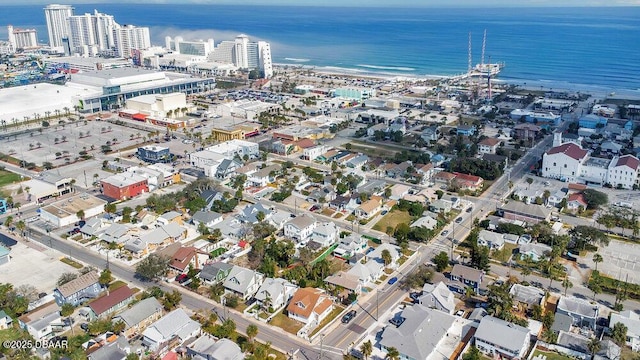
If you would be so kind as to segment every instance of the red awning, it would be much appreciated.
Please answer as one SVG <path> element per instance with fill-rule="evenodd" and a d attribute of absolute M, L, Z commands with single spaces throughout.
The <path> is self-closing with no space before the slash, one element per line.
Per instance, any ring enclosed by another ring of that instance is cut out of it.
<path fill-rule="evenodd" d="M 133 119 L 136 120 L 145 121 L 148 116 L 149 115 L 138 113 L 132 116 Z"/>

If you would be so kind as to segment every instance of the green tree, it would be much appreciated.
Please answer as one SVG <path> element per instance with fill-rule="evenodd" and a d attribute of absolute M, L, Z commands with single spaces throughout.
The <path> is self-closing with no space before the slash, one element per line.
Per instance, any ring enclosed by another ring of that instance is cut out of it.
<path fill-rule="evenodd" d="M 583 248 L 588 244 L 593 245 L 608 245 L 610 240 L 606 233 L 592 226 L 578 225 L 573 228 L 569 233 L 575 248 L 585 249 Z"/>
<path fill-rule="evenodd" d="M 394 360 L 399 360 L 400 358 L 400 354 L 398 350 L 394 347 L 389 347 L 391 348 L 387 348 L 387 353 L 385 357 L 385 359 Z"/>
<path fill-rule="evenodd" d="M 113 327 L 113 323 L 108 319 L 97 319 L 93 321 L 91 321 L 88 325 L 88 331 L 90 335 L 94 336 L 98 335 L 103 334 L 108 331 L 112 331 Z"/>
<path fill-rule="evenodd" d="M 225 297 L 225 305 L 232 308 L 236 308 L 239 304 L 239 300 L 238 296 L 234 295 L 229 295 Z"/>
<path fill-rule="evenodd" d="M 598 268 L 598 263 L 603 262 L 603 258 L 599 253 L 595 253 L 592 259 L 595 264 L 595 268 L 596 272 Z"/>
<path fill-rule="evenodd" d="M 434 264 L 436 265 L 436 269 L 438 272 L 442 272 L 448 266 L 449 262 L 449 258 L 446 252 L 442 251 L 436 255 L 433 259 Z"/>
<path fill-rule="evenodd" d="M 480 352 L 476 346 L 471 346 L 471 347 L 467 353 L 466 353 L 462 356 L 462 360 L 479 360 L 482 358 Z"/>
<path fill-rule="evenodd" d="M 373 346 L 371 340 L 367 340 L 367 341 L 362 343 L 360 347 L 360 350 L 365 360 L 367 360 L 370 355 L 371 355 L 373 350 Z"/>
<path fill-rule="evenodd" d="M 26 228 L 26 223 L 22 220 L 18 221 L 15 226 L 17 227 L 16 228 L 19 232 L 21 236 L 24 236 L 24 232 Z"/>
<path fill-rule="evenodd" d="M 112 202 L 113 203 L 109 203 L 105 204 L 104 208 L 105 212 L 109 214 L 113 214 L 116 213 L 117 209 L 116 204 Z"/>
<path fill-rule="evenodd" d="M 250 324 L 247 328 L 246 330 L 246 334 L 249 339 L 250 342 L 253 342 L 253 339 L 257 336 L 258 332 L 258 327 L 254 324 Z"/>
<path fill-rule="evenodd" d="M 392 261 L 392 257 L 390 252 L 386 249 L 384 249 L 381 253 L 381 255 L 380 255 L 383 261 L 385 266 L 386 266 L 390 265 Z"/>
<path fill-rule="evenodd" d="M 532 273 L 531 267 L 525 266 L 520 270 L 520 274 L 523 276 L 523 280 L 526 281 L 527 276 L 531 275 Z"/>
<path fill-rule="evenodd" d="M 101 273 L 99 279 L 99 283 L 103 286 L 107 286 L 113 281 L 113 277 L 111 271 L 108 269 L 104 269 Z"/>
<path fill-rule="evenodd" d="M 587 189 L 582 192 L 584 198 L 587 203 L 587 209 L 598 209 L 599 207 L 608 203 L 608 194 L 592 189 Z"/>
<path fill-rule="evenodd" d="M 595 354 L 599 352 L 601 348 L 601 344 L 600 340 L 596 337 L 596 338 L 591 339 L 587 345 L 587 347 L 591 355 L 591 359 L 594 359 L 595 355 Z"/>
<path fill-rule="evenodd" d="M 567 296 L 567 291 L 568 289 L 573 287 L 573 283 L 565 276 L 565 277 L 562 282 L 562 285 L 564 289 L 564 296 Z"/>
<path fill-rule="evenodd" d="M 61 286 L 77 278 L 79 276 L 75 273 L 71 273 L 67 272 L 68 273 L 63 273 L 59 278 L 56 285 Z"/>
<path fill-rule="evenodd" d="M 490 262 L 489 251 L 488 247 L 482 246 L 478 246 L 476 242 L 473 241 L 471 249 L 471 266 L 477 269 L 488 271 Z"/>
<path fill-rule="evenodd" d="M 122 321 L 120 320 L 114 323 L 113 324 L 113 332 L 117 334 L 118 334 L 122 333 L 125 329 L 126 328 L 126 324 Z"/>
<path fill-rule="evenodd" d="M 64 303 L 61 307 L 60 314 L 61 316 L 66 317 L 70 316 L 74 312 L 75 308 L 72 304 L 68 303 Z"/>
<path fill-rule="evenodd" d="M 138 263 L 136 267 L 136 275 L 143 279 L 147 281 L 155 281 L 166 273 L 170 261 L 169 257 L 160 255 L 154 253 L 150 255 Z"/>
<path fill-rule="evenodd" d="M 621 347 L 625 345 L 627 337 L 627 332 L 628 330 L 627 326 L 620 322 L 618 322 L 613 326 L 611 335 L 614 342 Z"/>
<path fill-rule="evenodd" d="M 395 229 L 394 236 L 397 240 L 399 242 L 406 242 L 408 239 L 411 229 L 409 225 L 405 223 L 401 223 L 397 225 Z"/>
<path fill-rule="evenodd" d="M 179 304 L 182 299 L 182 296 L 180 292 L 176 290 L 173 290 L 175 291 L 165 293 L 162 302 L 165 309 L 165 310 L 170 311 L 176 308 Z"/>

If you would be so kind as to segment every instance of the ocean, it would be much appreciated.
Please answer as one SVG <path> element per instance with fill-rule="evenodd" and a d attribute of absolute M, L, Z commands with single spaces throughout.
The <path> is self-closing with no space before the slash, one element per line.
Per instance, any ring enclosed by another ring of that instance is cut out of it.
<path fill-rule="evenodd" d="M 468 34 L 472 34 L 473 65 L 480 62 L 483 32 L 487 31 L 485 62 L 504 62 L 506 66 L 497 80 L 533 87 L 575 89 L 631 92 L 640 95 L 640 7 L 580 8 L 378 8 L 190 5 L 93 4 L 75 6 L 75 14 L 97 11 L 113 15 L 117 23 L 151 27 L 153 44 L 164 44 L 164 36 L 182 36 L 186 39 L 202 39 L 213 38 L 216 42 L 233 39 L 238 33 L 245 33 L 252 39 L 268 40 L 272 46 L 273 62 L 280 64 L 301 65 L 355 72 L 411 76 L 460 74 L 467 70 Z M 0 6 L 0 24 L 12 24 L 16 27 L 35 27 L 41 40 L 47 43 L 47 34 L 42 6 Z M 6 27 L 0 30 L 0 38 L 6 38 Z"/>

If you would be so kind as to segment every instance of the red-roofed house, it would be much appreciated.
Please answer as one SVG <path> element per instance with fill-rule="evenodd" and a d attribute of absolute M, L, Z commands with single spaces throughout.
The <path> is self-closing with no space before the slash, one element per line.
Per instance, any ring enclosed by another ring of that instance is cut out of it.
<path fill-rule="evenodd" d="M 484 154 L 495 154 L 497 149 L 499 146 L 501 142 L 501 140 L 494 138 L 486 138 L 484 139 L 478 143 L 478 149 L 479 153 Z"/>
<path fill-rule="evenodd" d="M 567 208 L 570 210 L 577 210 L 581 207 L 584 209 L 588 208 L 587 207 L 587 203 L 582 193 L 574 193 L 576 194 L 571 194 L 568 198 L 567 204 Z"/>
<path fill-rule="evenodd" d="M 181 273 L 186 273 L 189 269 L 189 264 L 195 269 L 202 269 L 206 262 L 209 258 L 209 254 L 205 252 L 199 250 L 194 247 L 181 247 L 173 255 L 170 263 L 170 267 L 175 270 Z"/>
<path fill-rule="evenodd" d="M 125 307 L 134 299 L 134 291 L 125 285 L 112 291 L 101 297 L 94 300 L 88 304 L 90 311 L 88 315 L 91 320 L 102 317 L 104 317 Z"/>
<path fill-rule="evenodd" d="M 470 190 L 475 191 L 481 189 L 484 183 L 484 179 L 478 176 L 471 175 L 454 172 L 455 177 L 453 180 L 454 185 L 456 185 L 459 189 L 464 190 Z"/>
<path fill-rule="evenodd" d="M 617 188 L 632 189 L 639 184 L 638 179 L 638 168 L 640 165 L 640 160 L 634 156 L 630 155 L 625 155 L 620 157 L 614 157 L 609 165 L 607 182 Z"/>
<path fill-rule="evenodd" d="M 543 177 L 559 179 L 561 180 L 575 182 L 581 175 L 581 169 L 584 162 L 587 158 L 587 151 L 582 149 L 581 147 L 573 143 L 564 143 L 564 144 L 554 147 L 547 151 L 543 156 L 542 167 L 541 171 Z"/>
<path fill-rule="evenodd" d="M 288 317 L 306 324 L 317 325 L 333 310 L 333 300 L 325 293 L 321 290 L 314 288 L 307 287 L 298 289 L 294 294 L 287 307 Z"/>
<path fill-rule="evenodd" d="M 443 183 L 447 185 L 449 185 L 453 180 L 456 176 L 450 172 L 442 171 L 435 174 L 433 178 L 435 182 L 439 183 Z"/>

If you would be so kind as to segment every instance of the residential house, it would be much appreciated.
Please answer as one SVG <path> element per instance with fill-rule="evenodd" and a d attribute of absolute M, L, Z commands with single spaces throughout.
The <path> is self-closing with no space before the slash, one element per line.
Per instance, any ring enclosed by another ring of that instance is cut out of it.
<path fill-rule="evenodd" d="M 314 217 L 307 215 L 303 215 L 293 218 L 284 224 L 284 236 L 299 243 L 305 243 L 308 241 L 317 225 L 317 223 Z"/>
<path fill-rule="evenodd" d="M 338 211 L 342 211 L 351 212 L 355 210 L 358 206 L 359 197 L 355 193 L 350 196 L 344 196 L 340 195 L 336 196 L 333 200 L 329 201 L 329 208 Z"/>
<path fill-rule="evenodd" d="M 357 234 L 353 233 L 340 239 L 338 246 L 333 250 L 333 255 L 340 258 L 347 259 L 355 255 L 355 254 L 362 253 L 367 247 L 367 239 Z"/>
<path fill-rule="evenodd" d="M 281 166 L 277 165 L 270 165 L 255 172 L 248 175 L 247 180 L 250 186 L 255 187 L 264 187 L 268 184 L 274 181 L 277 173 L 281 170 Z"/>
<path fill-rule="evenodd" d="M 399 164 L 390 163 L 385 165 L 384 168 L 386 176 L 390 177 L 391 178 L 399 178 L 403 177 L 407 174 L 407 170 L 413 165 L 410 162 L 406 161 Z"/>
<path fill-rule="evenodd" d="M 303 152 L 303 157 L 304 159 L 313 161 L 314 160 L 321 156 L 322 154 L 326 153 L 328 149 L 327 149 L 326 145 L 319 145 L 313 147 L 304 149 Z"/>
<path fill-rule="evenodd" d="M 631 310 L 625 310 L 618 313 L 620 314 L 612 312 L 610 317 L 609 328 L 613 329 L 616 324 L 620 323 L 627 327 L 626 344 L 631 347 L 633 351 L 640 351 L 640 316 L 635 312 Z"/>
<path fill-rule="evenodd" d="M 437 213 L 444 213 L 444 214 L 448 213 L 452 210 L 453 206 L 452 202 L 448 200 L 443 199 L 439 199 L 434 201 L 429 205 L 429 210 L 434 212 Z"/>
<path fill-rule="evenodd" d="M 134 291 L 125 285 L 107 293 L 101 297 L 94 300 L 89 303 L 88 306 L 90 310 L 88 319 L 93 320 L 98 318 L 105 317 L 121 309 L 126 306 L 132 301 L 134 300 Z"/>
<path fill-rule="evenodd" d="M 536 125 L 528 123 L 521 123 L 514 126 L 513 130 L 515 138 L 527 140 L 534 139 L 538 136 L 542 129 L 542 128 Z"/>
<path fill-rule="evenodd" d="M 12 326 L 13 322 L 12 318 L 6 314 L 7 313 L 3 310 L 0 310 L 0 330 L 4 330 L 9 328 Z"/>
<path fill-rule="evenodd" d="M 88 360 L 125 360 L 131 351 L 131 347 L 128 341 L 123 337 L 108 332 L 96 338 L 92 339 L 87 343 L 87 347 L 86 351 Z"/>
<path fill-rule="evenodd" d="M 588 204 L 587 203 L 582 193 L 576 193 L 569 195 L 569 196 L 567 200 L 567 209 L 571 210 L 572 211 L 578 211 L 581 207 L 583 210 L 587 209 Z"/>
<path fill-rule="evenodd" d="M 260 306 L 277 310 L 286 305 L 289 300 L 298 288 L 296 285 L 282 278 L 266 278 L 254 296 Z"/>
<path fill-rule="evenodd" d="M 384 264 L 376 259 L 371 259 L 363 263 L 360 261 L 356 262 L 346 273 L 351 276 L 358 279 L 359 283 L 363 287 L 369 286 L 379 279 L 384 273 Z"/>
<path fill-rule="evenodd" d="M 335 274 L 331 275 L 324 279 L 324 282 L 334 286 L 338 289 L 345 289 L 351 293 L 360 294 L 362 290 L 362 284 L 357 276 L 343 271 L 340 271 Z"/>
<path fill-rule="evenodd" d="M 125 324 L 125 328 L 122 334 L 127 338 L 130 338 L 140 333 L 149 325 L 160 318 L 163 313 L 163 307 L 154 296 L 142 300 L 119 314 L 113 317 L 112 321 L 114 324 L 121 321 Z"/>
<path fill-rule="evenodd" d="M 573 317 L 574 326 L 591 328 L 595 330 L 599 313 L 599 309 L 598 305 L 591 304 L 589 301 L 577 298 L 561 296 L 556 307 L 556 313 L 564 314 Z"/>
<path fill-rule="evenodd" d="M 198 227 L 200 223 L 204 224 L 208 229 L 219 223 L 223 221 L 223 216 L 219 213 L 211 211 L 204 211 L 198 210 L 200 211 L 195 212 L 191 218 L 192 224 Z"/>
<path fill-rule="evenodd" d="M 418 303 L 423 306 L 441 311 L 450 314 L 454 313 L 456 304 L 454 295 L 444 282 L 439 282 L 434 285 L 428 283 L 424 284 L 422 294 L 418 299 Z"/>
<path fill-rule="evenodd" d="M 381 211 L 382 201 L 381 203 L 381 198 L 373 195 L 370 199 L 362 203 L 359 207 L 355 209 L 354 213 L 359 219 L 366 220 L 370 219 L 379 212 Z"/>
<path fill-rule="evenodd" d="M 287 211 L 281 210 L 274 210 L 268 222 L 272 225 L 278 230 L 280 230 L 284 228 L 284 224 L 292 218 L 294 217 L 293 214 Z"/>
<path fill-rule="evenodd" d="M 395 348 L 400 354 L 399 359 L 449 359 L 455 347 L 444 345 L 449 341 L 459 343 L 461 336 L 461 325 L 453 326 L 459 319 L 449 314 L 416 304 L 417 305 L 405 307 L 399 316 L 403 320 L 399 326 L 386 326 L 381 334 L 380 345 L 384 349 Z M 447 351 L 445 354 L 440 351 Z"/>
<path fill-rule="evenodd" d="M 544 290 L 538 288 L 533 286 L 527 286 L 515 283 L 517 284 L 513 284 L 509 292 L 514 301 L 519 304 L 526 308 L 531 308 L 535 305 L 542 306 L 545 298 L 545 294 Z"/>
<path fill-rule="evenodd" d="M 25 330 L 36 340 L 48 339 L 54 336 L 56 332 L 62 331 L 64 327 L 64 323 L 60 314 L 60 306 L 52 301 L 41 306 L 19 317 L 18 321 L 20 328 Z"/>
<path fill-rule="evenodd" d="M 474 135 L 476 131 L 476 129 L 474 125 L 459 125 L 456 129 L 456 133 L 457 135 L 470 136 Z"/>
<path fill-rule="evenodd" d="M 624 147 L 616 142 L 610 141 L 605 141 L 600 144 L 601 153 L 602 152 L 603 153 L 616 155 L 620 154 L 621 150 Z"/>
<path fill-rule="evenodd" d="M 243 165 L 235 159 L 224 159 L 216 169 L 215 174 L 215 178 L 223 180 L 235 175 L 237 170 Z"/>
<path fill-rule="evenodd" d="M 147 347 L 150 351 L 157 352 L 161 352 L 169 347 L 170 344 L 180 345 L 184 343 L 188 340 L 194 338 L 200 334 L 201 330 L 201 325 L 197 322 L 191 319 L 187 313 L 182 308 L 178 308 L 147 327 L 142 333 L 143 337 L 142 344 Z"/>
<path fill-rule="evenodd" d="M 486 230 L 481 230 L 478 235 L 477 244 L 479 246 L 487 246 L 491 250 L 501 250 L 504 246 L 505 240 L 502 234 Z"/>
<path fill-rule="evenodd" d="M 395 184 L 391 186 L 391 195 L 388 197 L 393 200 L 398 200 L 402 199 L 405 195 L 409 194 L 411 187 L 406 185 L 400 184 Z"/>
<path fill-rule="evenodd" d="M 208 210 L 212 207 L 214 202 L 220 200 L 224 200 L 224 198 L 223 193 L 218 191 L 212 190 L 203 190 L 199 197 L 205 200 L 206 205 L 203 210 Z"/>
<path fill-rule="evenodd" d="M 187 358 L 188 357 L 195 360 L 241 360 L 245 358 L 245 355 L 239 346 L 231 340 L 225 338 L 217 339 L 209 335 L 204 335 L 195 340 L 195 341 L 187 346 L 186 351 Z"/>
<path fill-rule="evenodd" d="M 313 230 L 311 236 L 310 241 L 315 243 L 322 247 L 327 247 L 334 244 L 338 238 L 339 232 L 338 228 L 334 222 L 327 222 L 325 223 L 319 223 Z"/>
<path fill-rule="evenodd" d="M 355 157 L 347 161 L 346 164 L 347 167 L 355 169 L 359 169 L 363 166 L 367 164 L 370 158 L 366 155 L 360 154 Z"/>
<path fill-rule="evenodd" d="M 490 316 L 486 316 L 481 319 L 475 334 L 475 346 L 483 353 L 493 358 L 497 356 L 509 359 L 522 359 L 528 350 L 530 342 L 530 332 L 527 328 Z"/>
<path fill-rule="evenodd" d="M 437 227 L 438 223 L 437 219 L 436 219 L 431 216 L 427 215 L 421 217 L 412 223 L 410 225 L 411 228 L 418 227 L 422 227 L 426 228 L 430 230 L 434 230 Z"/>
<path fill-rule="evenodd" d="M 158 217 L 156 221 L 160 225 L 167 225 L 171 223 L 174 223 L 178 225 L 182 225 L 183 223 L 183 219 L 182 214 L 176 211 L 170 211 L 165 213 Z"/>
<path fill-rule="evenodd" d="M 209 253 L 204 252 L 199 250 L 192 246 L 188 247 L 180 247 L 173 255 L 170 262 L 169 267 L 179 273 L 187 273 L 191 266 L 193 269 L 200 270 L 205 264 L 209 259 Z"/>
<path fill-rule="evenodd" d="M 497 164 L 501 169 L 506 170 L 508 163 L 508 158 L 509 157 L 500 155 L 492 154 L 483 154 L 481 158 L 486 161 Z"/>
<path fill-rule="evenodd" d="M 334 303 L 331 297 L 322 290 L 308 287 L 297 289 L 290 301 L 287 310 L 288 317 L 306 324 L 315 325 L 319 324 L 334 308 Z"/>
<path fill-rule="evenodd" d="M 478 176 L 471 175 L 454 172 L 455 177 L 452 182 L 451 185 L 455 186 L 458 189 L 463 190 L 467 190 L 476 191 L 482 189 L 484 183 L 484 179 Z"/>
<path fill-rule="evenodd" d="M 428 143 L 432 141 L 436 141 L 438 140 L 440 136 L 440 132 L 437 126 L 430 126 L 432 127 L 427 127 L 421 132 L 420 136 L 424 141 Z"/>
<path fill-rule="evenodd" d="M 484 139 L 478 143 L 478 150 L 480 154 L 495 154 L 497 149 L 501 143 L 501 140 L 494 138 L 486 138 Z"/>
<path fill-rule="evenodd" d="M 223 284 L 227 294 L 233 294 L 237 295 L 244 300 L 247 300 L 255 294 L 264 280 L 264 275 L 258 272 L 238 266 L 233 266 L 233 267 L 224 281 Z"/>
<path fill-rule="evenodd" d="M 519 245 L 519 253 L 521 258 L 528 257 L 534 261 L 539 261 L 544 257 L 551 252 L 552 248 L 546 244 L 538 243 L 524 243 Z"/>
<path fill-rule="evenodd" d="M 84 239 L 87 239 L 96 236 L 100 235 L 105 229 L 114 225 L 119 225 L 123 227 L 128 230 L 129 229 L 120 224 L 111 224 L 103 218 L 93 218 L 86 220 L 85 224 L 79 229 Z"/>
<path fill-rule="evenodd" d="M 386 123 L 381 123 L 372 126 L 367 129 L 367 136 L 372 137 L 377 131 L 388 132 L 388 127 Z"/>
<path fill-rule="evenodd" d="M 425 165 L 419 166 L 417 166 L 417 173 L 421 175 L 422 175 L 422 183 L 424 184 L 431 183 L 435 174 L 438 172 L 432 163 L 430 163 Z"/>
<path fill-rule="evenodd" d="M 472 288 L 475 293 L 480 293 L 480 286 L 483 280 L 484 272 L 480 270 L 472 268 L 465 265 L 455 264 L 450 274 L 450 280 L 452 281 L 447 284 L 451 290 L 463 294 L 465 293 L 466 288 Z"/>
<path fill-rule="evenodd" d="M 139 258 L 163 246 L 166 246 L 172 244 L 185 238 L 188 231 L 174 222 L 171 222 L 166 225 L 157 228 L 148 233 L 137 238 L 133 238 L 124 245 L 125 249 L 129 250 L 133 256 Z"/>
<path fill-rule="evenodd" d="M 554 207 L 559 207 L 561 202 L 566 196 L 566 192 L 561 189 L 551 194 L 547 199 L 547 205 L 550 205 Z"/>
<path fill-rule="evenodd" d="M 456 176 L 452 173 L 444 171 L 439 171 L 441 172 L 436 173 L 433 177 L 434 182 L 439 183 L 441 183 L 448 187 L 449 186 L 451 185 Z"/>
<path fill-rule="evenodd" d="M 400 249 L 398 246 L 388 243 L 383 243 L 377 247 L 372 251 L 367 254 L 367 256 L 370 260 L 376 260 L 379 262 L 383 262 L 383 258 L 382 255 L 385 250 L 389 252 L 391 262 L 388 264 L 386 264 L 383 266 L 394 269 L 399 265 L 397 263 L 400 258 Z"/>
<path fill-rule="evenodd" d="M 255 224 L 260 222 L 259 218 L 263 218 L 263 220 L 269 220 L 273 213 L 272 209 L 265 207 L 262 203 L 258 202 L 258 203 L 248 205 L 240 211 L 237 217 L 240 221 L 244 223 Z M 262 213 L 262 215 L 258 214 Z"/>
<path fill-rule="evenodd" d="M 101 286 L 99 283 L 99 274 L 95 271 L 91 271 L 54 289 L 54 295 L 57 304 L 61 306 L 66 303 L 76 306 L 83 302 L 91 299 L 97 297 L 102 290 Z"/>
<path fill-rule="evenodd" d="M 230 264 L 222 262 L 213 262 L 215 263 L 205 264 L 198 276 L 207 284 L 216 284 L 221 282 L 225 280 L 233 268 L 234 266 Z"/>

